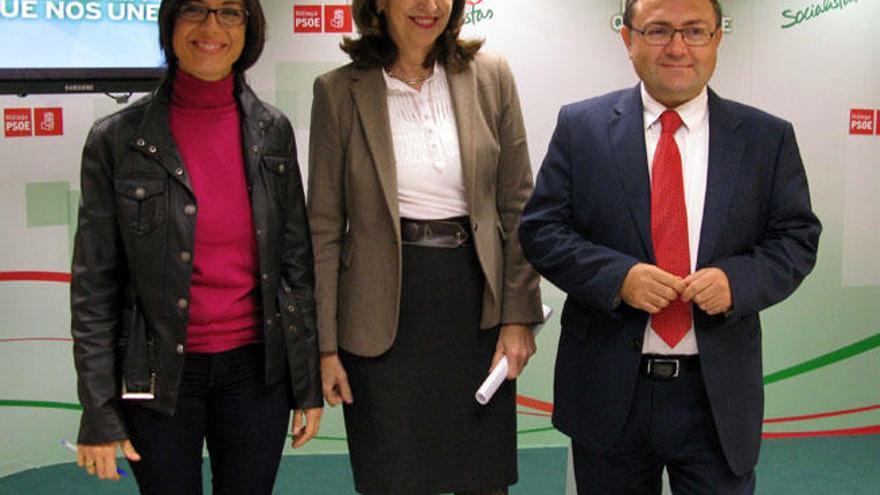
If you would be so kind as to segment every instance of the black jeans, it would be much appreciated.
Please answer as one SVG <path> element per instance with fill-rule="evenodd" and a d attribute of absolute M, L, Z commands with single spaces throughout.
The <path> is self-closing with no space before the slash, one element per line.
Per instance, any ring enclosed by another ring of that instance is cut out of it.
<path fill-rule="evenodd" d="M 264 385 L 264 353 L 262 343 L 215 354 L 187 353 L 176 412 L 172 417 L 142 407 L 133 402 L 126 403 L 124 408 L 127 428 L 134 447 L 142 457 L 142 461 L 130 463 L 142 494 L 202 495 L 202 468 L 203 446 L 207 442 L 211 465 L 213 494 L 271 494 L 285 441 L 291 406 L 290 389 L 285 379 L 268 387 Z"/>

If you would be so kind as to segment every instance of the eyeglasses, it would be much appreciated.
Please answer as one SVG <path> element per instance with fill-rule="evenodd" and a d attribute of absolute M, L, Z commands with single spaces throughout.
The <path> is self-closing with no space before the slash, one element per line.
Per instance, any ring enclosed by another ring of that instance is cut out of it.
<path fill-rule="evenodd" d="M 710 31 L 704 27 L 689 27 L 678 29 L 663 25 L 650 25 L 641 30 L 634 27 L 629 27 L 630 30 L 641 35 L 649 45 L 658 46 L 664 46 L 671 42 L 676 33 L 681 33 L 683 41 L 689 46 L 703 46 L 708 45 L 718 30 Z"/>
<path fill-rule="evenodd" d="M 217 22 L 224 26 L 240 26 L 246 23 L 249 12 L 243 8 L 235 7 L 222 7 L 213 9 L 194 3 L 185 3 L 180 8 L 178 15 L 179 18 L 190 22 L 201 23 L 205 21 L 211 13 L 215 14 Z"/>

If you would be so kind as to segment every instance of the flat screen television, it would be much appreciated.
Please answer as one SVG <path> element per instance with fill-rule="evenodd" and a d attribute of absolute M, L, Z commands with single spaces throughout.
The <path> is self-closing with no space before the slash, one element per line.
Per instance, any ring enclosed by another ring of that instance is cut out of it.
<path fill-rule="evenodd" d="M 159 45 L 157 20 L 160 0 L 0 0 L 0 94 L 136 92 L 153 90 L 164 73 L 164 59 Z"/>

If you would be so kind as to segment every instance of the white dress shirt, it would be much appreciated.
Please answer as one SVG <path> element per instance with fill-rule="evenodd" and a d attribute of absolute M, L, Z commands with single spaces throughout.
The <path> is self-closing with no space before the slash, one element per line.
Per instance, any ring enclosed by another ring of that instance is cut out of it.
<path fill-rule="evenodd" d="M 708 94 L 706 87 L 693 99 L 673 109 L 679 114 L 683 122 L 674 137 L 682 159 L 682 170 L 687 218 L 690 264 L 691 274 L 695 269 L 706 193 L 708 165 L 709 136 Z M 661 133 L 660 116 L 667 108 L 649 95 L 642 84 L 641 93 L 644 109 L 645 137 L 650 175 L 653 158 Z M 698 353 L 697 345 L 693 324 L 682 340 L 672 349 L 651 329 L 649 317 L 642 349 L 642 354 L 666 354 L 689 355 Z"/>
<path fill-rule="evenodd" d="M 419 92 L 382 70 L 387 88 L 387 99 L 397 175 L 400 217 L 414 219 L 438 219 L 469 215 L 461 165 L 459 142 L 449 86 L 444 68 L 436 63 L 431 77 L 423 82 Z"/>

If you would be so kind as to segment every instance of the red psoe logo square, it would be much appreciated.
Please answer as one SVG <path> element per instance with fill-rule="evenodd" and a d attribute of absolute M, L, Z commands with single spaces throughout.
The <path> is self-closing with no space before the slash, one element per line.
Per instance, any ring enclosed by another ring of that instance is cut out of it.
<path fill-rule="evenodd" d="M 33 135 L 33 126 L 31 108 L 8 108 L 4 110 L 4 123 L 5 137 L 28 137 Z"/>
<path fill-rule="evenodd" d="M 294 33 L 322 33 L 322 14 L 321 5 L 294 5 Z"/>
<path fill-rule="evenodd" d="M 873 135 L 876 127 L 875 114 L 874 110 L 868 109 L 851 109 L 850 114 L 849 134 L 854 135 Z"/>
<path fill-rule="evenodd" d="M 351 5 L 324 5 L 324 31 L 328 33 L 348 33 L 352 32 L 353 19 L 352 14 L 352 9 Z"/>
<path fill-rule="evenodd" d="M 63 135 L 63 110 L 59 107 L 51 108 L 34 108 L 34 132 L 36 136 L 58 136 Z"/>

